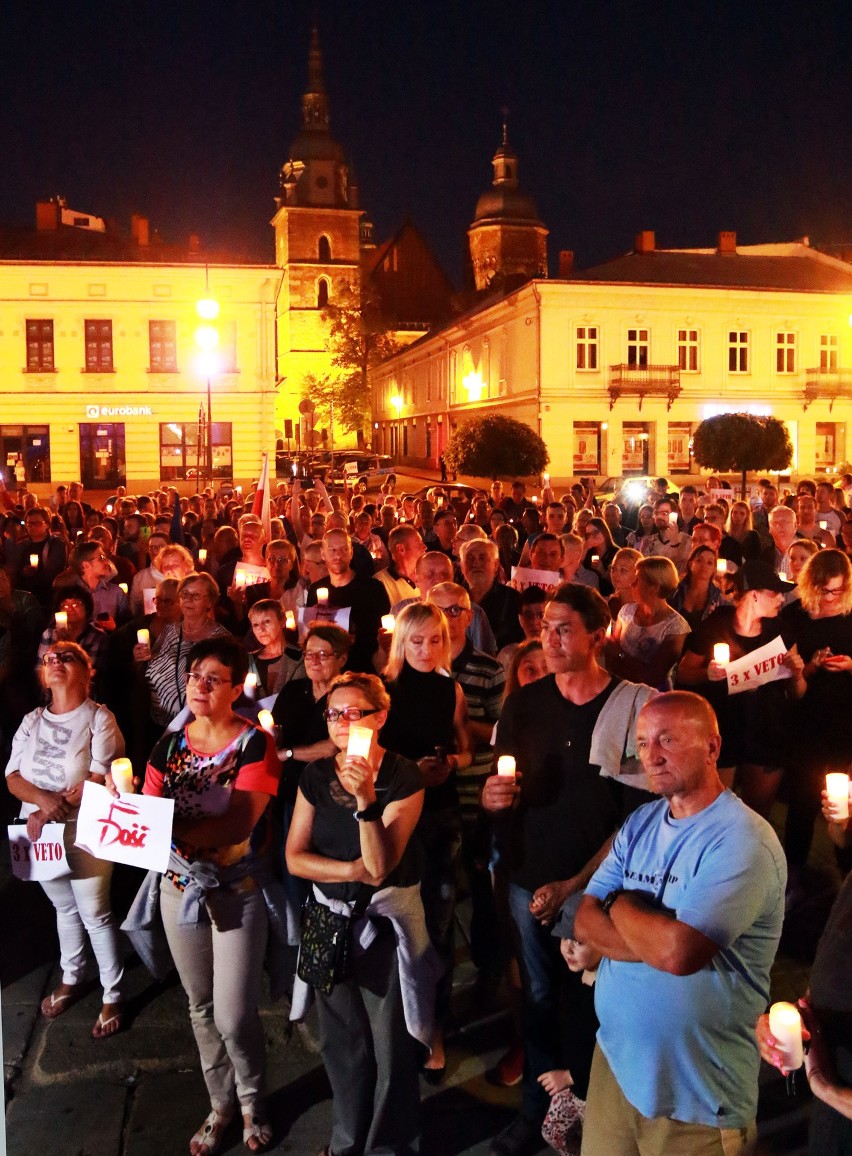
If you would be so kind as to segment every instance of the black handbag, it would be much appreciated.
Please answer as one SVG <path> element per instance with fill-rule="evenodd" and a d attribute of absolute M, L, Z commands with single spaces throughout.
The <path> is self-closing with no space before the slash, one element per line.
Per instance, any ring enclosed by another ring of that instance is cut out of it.
<path fill-rule="evenodd" d="M 316 990 L 326 995 L 330 994 L 336 984 L 350 977 L 352 942 L 351 927 L 353 919 L 360 916 L 367 904 L 370 889 L 362 886 L 364 894 L 359 894 L 351 914 L 339 914 L 317 900 L 312 893 L 308 895 L 303 908 L 300 947 L 297 968 L 298 977 Z"/>

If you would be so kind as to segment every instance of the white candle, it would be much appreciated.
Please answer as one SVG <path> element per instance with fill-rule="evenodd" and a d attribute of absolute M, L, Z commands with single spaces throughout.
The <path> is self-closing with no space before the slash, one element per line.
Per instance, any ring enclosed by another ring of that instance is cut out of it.
<path fill-rule="evenodd" d="M 286 630 L 292 631 L 296 629 L 296 618 L 294 612 L 291 610 L 286 612 L 285 617 L 285 626 Z"/>
<path fill-rule="evenodd" d="M 39 553 L 31 553 L 29 556 L 29 564 L 31 568 L 37 568 L 39 561 Z"/>
<path fill-rule="evenodd" d="M 131 760 L 127 758 L 120 758 L 112 761 L 111 766 L 111 772 L 113 783 L 120 794 L 128 794 L 133 793 L 133 770 Z"/>
<path fill-rule="evenodd" d="M 828 522 L 824 520 L 820 520 L 822 521 L 819 521 L 819 528 L 822 530 L 827 530 L 828 528 Z"/>
<path fill-rule="evenodd" d="M 123 592 L 126 596 L 128 593 L 128 583 L 119 583 L 119 587 Z"/>
<path fill-rule="evenodd" d="M 112 514 L 114 508 L 113 504 L 107 504 L 106 509 L 107 514 Z"/>
<path fill-rule="evenodd" d="M 67 629 L 68 621 L 68 616 L 66 612 L 62 611 L 57 611 L 55 614 L 55 626 L 57 631 L 63 631 Z"/>
<path fill-rule="evenodd" d="M 241 485 L 237 485 L 235 488 L 236 493 L 241 495 L 243 491 L 243 487 Z"/>
<path fill-rule="evenodd" d="M 779 571 L 778 575 L 779 579 L 783 582 L 787 582 L 787 573 L 783 571 Z"/>
<path fill-rule="evenodd" d="M 347 748 L 347 756 L 368 758 L 370 754 L 374 732 L 371 728 L 354 724 L 350 724 Z"/>
<path fill-rule="evenodd" d="M 244 682 L 244 690 L 247 696 L 253 698 L 256 692 L 258 684 L 258 675 L 254 672 L 251 671 L 247 673 Z"/>
<path fill-rule="evenodd" d="M 600 559 L 598 554 L 593 554 L 591 557 L 591 564 L 593 565 L 597 563 L 599 563 Z"/>
<path fill-rule="evenodd" d="M 849 775 L 845 773 L 827 773 L 826 778 L 826 790 L 830 801 L 834 804 L 838 814 L 838 820 L 849 820 Z"/>
<path fill-rule="evenodd" d="M 716 570 L 717 574 L 723 574 L 727 573 L 727 560 L 719 558 L 721 559 L 717 559 L 716 566 Z"/>
<path fill-rule="evenodd" d="M 245 588 L 247 581 L 247 575 L 245 570 L 237 568 L 235 571 L 234 577 L 235 585 L 239 588 Z"/>
<path fill-rule="evenodd" d="M 716 643 L 713 648 L 713 659 L 717 664 L 724 665 L 730 662 L 730 648 L 729 644 L 721 643 Z"/>
<path fill-rule="evenodd" d="M 771 1034 L 775 1038 L 778 1050 L 783 1056 L 783 1067 L 789 1071 L 795 1071 L 803 1065 L 802 1023 L 800 1013 L 793 1003 L 777 1002 L 771 1006 L 769 1014 L 769 1025 Z"/>
<path fill-rule="evenodd" d="M 539 500 L 537 495 L 533 495 L 532 498 L 532 503 L 537 504 Z"/>
<path fill-rule="evenodd" d="M 319 588 L 317 591 L 317 604 L 320 606 L 327 606 L 329 598 L 329 590 L 326 588 Z"/>
<path fill-rule="evenodd" d="M 381 625 L 384 630 L 389 633 L 393 632 L 395 624 L 395 616 L 392 614 L 382 615 L 381 621 Z"/>
<path fill-rule="evenodd" d="M 515 778 L 516 770 L 516 761 L 514 757 L 510 755 L 500 755 L 497 761 L 497 773 L 499 776 Z"/>
<path fill-rule="evenodd" d="M 269 710 L 265 709 L 258 712 L 258 722 L 263 730 L 273 735 L 275 728 L 275 722 L 272 714 Z"/>
<path fill-rule="evenodd" d="M 208 553 L 207 549 L 202 547 L 198 551 L 198 562 L 202 565 L 206 562 Z"/>
<path fill-rule="evenodd" d="M 542 476 L 543 480 L 543 485 L 548 488 L 550 481 L 550 477 L 549 473 L 545 472 Z"/>
<path fill-rule="evenodd" d="M 150 630 L 146 628 L 141 628 L 137 630 L 137 644 L 147 647 L 150 646 Z"/>

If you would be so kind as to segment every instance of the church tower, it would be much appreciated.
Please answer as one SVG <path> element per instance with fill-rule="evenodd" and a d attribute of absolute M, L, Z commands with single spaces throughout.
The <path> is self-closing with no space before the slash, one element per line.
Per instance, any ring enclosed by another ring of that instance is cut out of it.
<path fill-rule="evenodd" d="M 330 135 L 328 102 L 317 26 L 312 31 L 308 67 L 308 86 L 301 99 L 301 130 L 293 141 L 280 173 L 279 194 L 274 198 L 278 207 L 274 217 L 276 265 L 283 271 L 277 303 L 279 389 L 276 408 L 276 425 L 282 430 L 286 418 L 297 422 L 305 375 L 324 375 L 331 367 L 325 345 L 327 328 L 322 318 L 322 307 L 336 299 L 360 299 L 361 211 L 353 175 L 340 144 Z"/>
<path fill-rule="evenodd" d="M 504 113 L 502 141 L 492 160 L 493 173 L 492 188 L 483 193 L 477 203 L 474 220 L 468 230 L 469 245 L 476 290 L 480 291 L 498 283 L 509 288 L 535 277 L 547 277 L 546 229 L 540 219 L 534 200 L 518 189 L 518 158 L 508 142 L 506 118 Z"/>

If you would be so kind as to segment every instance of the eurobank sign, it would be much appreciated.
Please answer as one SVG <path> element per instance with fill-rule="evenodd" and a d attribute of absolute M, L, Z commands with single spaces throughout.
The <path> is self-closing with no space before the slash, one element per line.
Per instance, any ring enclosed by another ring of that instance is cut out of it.
<path fill-rule="evenodd" d="M 85 414 L 87 419 L 92 420 L 111 418 L 138 417 L 153 417 L 153 411 L 151 406 L 113 405 L 98 405 L 90 404 L 86 405 Z"/>

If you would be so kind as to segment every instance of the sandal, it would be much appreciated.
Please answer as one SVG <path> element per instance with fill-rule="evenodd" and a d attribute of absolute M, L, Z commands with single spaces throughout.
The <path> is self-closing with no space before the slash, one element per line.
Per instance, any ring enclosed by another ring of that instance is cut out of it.
<path fill-rule="evenodd" d="M 114 1005 L 105 1005 L 101 1011 L 91 1032 L 92 1038 L 98 1040 L 110 1037 L 121 1031 L 124 1025 L 123 1014 L 120 1009 L 111 1015 L 104 1016 L 104 1011 L 107 1006 L 116 1006 Z"/>
<path fill-rule="evenodd" d="M 82 998 L 85 993 L 83 984 L 76 985 L 67 985 L 67 990 L 63 992 L 58 989 L 43 999 L 40 1005 L 41 1014 L 50 1020 L 62 1015 L 75 1003 Z"/>
<path fill-rule="evenodd" d="M 213 1108 L 199 1129 L 190 1140 L 190 1150 L 191 1156 L 214 1156 L 221 1148 L 225 1133 L 233 1118 L 233 1111 L 221 1112 Z"/>
<path fill-rule="evenodd" d="M 272 1129 L 264 1109 L 254 1109 L 243 1115 L 243 1144 L 252 1152 L 261 1152 L 269 1146 L 272 1140 Z"/>

